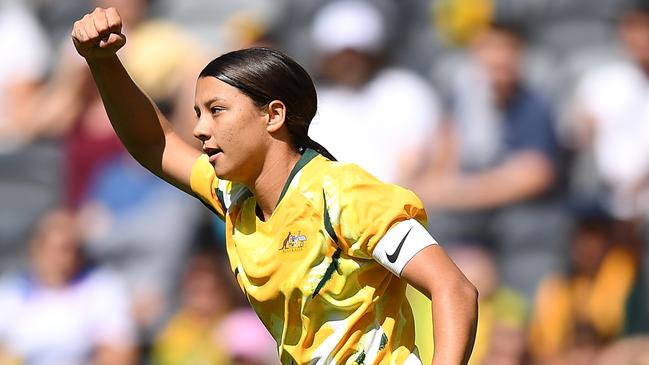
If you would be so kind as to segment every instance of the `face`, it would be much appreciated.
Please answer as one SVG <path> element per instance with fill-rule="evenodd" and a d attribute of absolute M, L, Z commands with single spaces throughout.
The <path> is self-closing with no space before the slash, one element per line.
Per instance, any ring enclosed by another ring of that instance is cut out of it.
<path fill-rule="evenodd" d="M 220 278 L 218 270 L 210 256 L 198 256 L 191 259 L 188 267 L 185 273 L 183 283 L 182 297 L 185 308 L 195 314 L 207 318 L 223 313 L 230 305 L 228 296 L 226 295 L 227 291 L 223 283 Z"/>
<path fill-rule="evenodd" d="M 576 234 L 572 247 L 571 257 L 572 263 L 578 273 L 583 274 L 592 275 L 596 273 L 603 258 L 606 252 L 607 246 L 607 238 L 605 233 L 600 229 L 581 228 Z"/>
<path fill-rule="evenodd" d="M 47 215 L 41 222 L 32 238 L 31 249 L 31 259 L 33 271 L 41 283 L 50 286 L 58 286 L 65 285 L 76 273 L 78 268 L 80 252 L 80 244 L 76 227 L 76 222 L 71 214 L 65 211 L 56 211 Z"/>
<path fill-rule="evenodd" d="M 333 54 L 325 56 L 322 61 L 321 69 L 321 73 L 334 81 L 349 87 L 354 88 L 361 87 L 367 83 L 371 77 L 376 63 L 375 57 L 367 53 L 353 50 L 344 50 Z"/>
<path fill-rule="evenodd" d="M 479 64 L 483 69 L 492 85 L 497 88 L 508 88 L 514 85 L 518 82 L 520 76 L 521 48 L 520 40 L 507 32 L 491 29 L 485 31 L 477 37 L 473 48 L 474 54 Z"/>
<path fill-rule="evenodd" d="M 620 35 L 626 50 L 630 57 L 644 68 L 649 70 L 649 15 L 638 12 L 630 14 L 624 18 L 620 26 Z"/>
<path fill-rule="evenodd" d="M 270 140 L 268 128 L 269 114 L 255 105 L 252 99 L 235 88 L 213 77 L 202 77 L 197 81 L 195 101 L 195 110 L 197 119 L 193 134 L 201 142 L 203 151 L 209 156 L 209 161 L 214 167 L 216 175 L 222 179 L 249 184 L 259 175 Z"/>

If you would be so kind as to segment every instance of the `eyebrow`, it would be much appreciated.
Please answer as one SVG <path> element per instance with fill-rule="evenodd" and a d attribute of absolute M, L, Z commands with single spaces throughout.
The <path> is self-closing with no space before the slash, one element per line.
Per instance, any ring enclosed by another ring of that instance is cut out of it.
<path fill-rule="evenodd" d="M 225 101 L 224 99 L 217 97 L 219 96 L 215 96 L 207 100 L 203 103 L 203 105 L 208 106 L 213 103 L 216 102 L 221 102 Z M 194 110 L 200 109 L 196 103 L 194 106 Z"/>
<path fill-rule="evenodd" d="M 216 96 L 209 99 L 204 102 L 204 105 L 208 105 L 213 103 L 214 102 L 221 102 L 225 101 L 224 99 L 220 98 L 217 96 Z"/>

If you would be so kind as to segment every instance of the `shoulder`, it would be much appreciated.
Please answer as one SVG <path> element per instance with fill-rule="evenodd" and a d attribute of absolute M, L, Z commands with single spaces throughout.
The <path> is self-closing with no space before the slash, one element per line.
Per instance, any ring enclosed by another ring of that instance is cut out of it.
<path fill-rule="evenodd" d="M 635 100 L 635 96 L 643 94 L 647 86 L 646 78 L 637 67 L 629 62 L 622 61 L 618 61 L 588 71 L 580 80 L 575 90 L 574 101 L 580 108 L 584 108 L 588 112 L 598 116 L 597 120 L 627 112 L 628 107 L 635 107 L 635 105 L 628 105 Z"/>
<path fill-rule="evenodd" d="M 331 185 L 340 187 L 352 185 L 365 182 L 368 183 L 381 183 L 379 179 L 375 177 L 357 164 L 332 161 L 330 160 L 326 170 L 323 170 L 322 182 L 326 185 Z"/>
<path fill-rule="evenodd" d="M 511 126 L 515 125 L 528 127 L 534 129 L 546 127 L 554 123 L 554 108 L 550 101 L 540 92 L 523 84 L 519 89 L 518 94 L 513 102 L 508 109 L 508 116 L 515 122 Z"/>
<path fill-rule="evenodd" d="M 7 302 L 13 302 L 19 299 L 28 290 L 30 285 L 29 281 L 25 275 L 17 274 L 10 274 L 0 277 L 0 301 L 7 305 Z"/>
<path fill-rule="evenodd" d="M 626 61 L 617 61 L 594 68 L 586 72 L 578 82 L 577 89 L 580 94 L 585 94 L 597 92 L 613 92 L 614 89 L 627 85 L 631 82 L 643 79 L 643 77 L 637 68 L 632 64 Z M 606 85 L 606 87 L 601 86 Z"/>
<path fill-rule="evenodd" d="M 329 170 L 322 176 L 323 189 L 327 197 L 330 195 L 337 196 L 339 201 L 348 204 L 362 204 L 362 202 L 373 202 L 384 201 L 391 204 L 397 204 L 397 202 L 412 202 L 416 205 L 422 205 L 418 197 L 411 191 L 398 185 L 385 182 L 374 176 L 361 167 L 355 164 L 335 162 L 331 165 Z"/>
<path fill-rule="evenodd" d="M 406 102 L 412 103 L 411 97 L 416 101 L 423 100 L 427 100 L 428 103 L 435 102 L 438 98 L 437 94 L 431 83 L 426 79 L 418 74 L 409 70 L 400 68 L 392 67 L 381 71 L 373 80 L 370 85 L 370 89 L 389 91 L 390 95 L 398 100 L 402 99 Z"/>
<path fill-rule="evenodd" d="M 126 284 L 122 277 L 114 271 L 106 268 L 91 267 L 82 271 L 78 276 L 74 284 L 78 289 L 86 293 L 88 298 L 93 298 L 97 300 L 126 296 L 127 292 Z"/>
<path fill-rule="evenodd" d="M 321 156 L 319 156 L 311 162 L 309 168 L 301 171 L 298 179 L 294 179 L 295 186 L 293 187 L 312 200 L 325 198 L 327 200 L 337 201 L 343 195 L 355 194 L 360 190 L 356 188 L 361 185 L 366 187 L 361 190 L 368 191 L 367 187 L 382 183 L 376 178 L 359 166 L 355 164 L 329 160 Z"/>
<path fill-rule="evenodd" d="M 581 80 L 588 81 L 600 81 L 615 80 L 621 77 L 633 77 L 637 75 L 637 70 L 635 66 L 629 62 L 620 60 L 596 67 L 586 72 Z"/>
<path fill-rule="evenodd" d="M 25 308 L 24 305 L 25 301 L 28 297 L 36 288 L 32 282 L 25 273 L 13 273 L 11 274 L 7 274 L 0 278 L 0 332 L 7 330 L 12 318 L 21 312 L 21 308 Z"/>
<path fill-rule="evenodd" d="M 432 90 L 432 84 L 428 82 L 425 78 L 414 72 L 404 68 L 394 67 L 389 67 L 379 72 L 373 81 L 378 84 L 396 84 L 398 86 L 407 86 L 414 87 L 419 89 Z"/>
<path fill-rule="evenodd" d="M 518 96 L 518 100 L 519 104 L 526 108 L 531 109 L 542 110 L 550 110 L 552 106 L 548 99 L 540 92 L 533 88 L 528 85 L 521 85 L 519 89 Z"/>

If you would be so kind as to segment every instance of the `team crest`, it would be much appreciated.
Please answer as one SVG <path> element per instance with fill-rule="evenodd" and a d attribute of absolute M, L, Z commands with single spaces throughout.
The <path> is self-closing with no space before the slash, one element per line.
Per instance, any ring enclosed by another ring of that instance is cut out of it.
<path fill-rule="evenodd" d="M 288 233 L 287 237 L 283 240 L 282 245 L 279 250 L 283 252 L 293 252 L 300 251 L 304 248 L 307 238 L 304 234 L 303 236 L 299 230 L 296 234 L 291 234 L 291 232 Z"/>

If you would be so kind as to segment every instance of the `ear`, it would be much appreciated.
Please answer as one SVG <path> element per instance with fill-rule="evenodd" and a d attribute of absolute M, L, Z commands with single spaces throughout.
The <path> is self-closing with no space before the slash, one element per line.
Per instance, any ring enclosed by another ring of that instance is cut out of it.
<path fill-rule="evenodd" d="M 286 107 L 284 103 L 278 100 L 274 100 L 269 103 L 267 107 L 268 119 L 266 128 L 269 133 L 273 133 L 278 131 L 283 125 L 285 121 L 286 113 Z"/>

